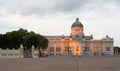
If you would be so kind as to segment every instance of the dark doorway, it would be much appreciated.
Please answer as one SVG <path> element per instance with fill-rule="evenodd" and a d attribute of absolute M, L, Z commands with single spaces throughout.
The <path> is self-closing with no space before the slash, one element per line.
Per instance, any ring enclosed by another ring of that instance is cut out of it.
<path fill-rule="evenodd" d="M 24 49 L 24 55 L 23 53 L 24 58 L 32 58 L 32 53 L 31 49 Z"/>

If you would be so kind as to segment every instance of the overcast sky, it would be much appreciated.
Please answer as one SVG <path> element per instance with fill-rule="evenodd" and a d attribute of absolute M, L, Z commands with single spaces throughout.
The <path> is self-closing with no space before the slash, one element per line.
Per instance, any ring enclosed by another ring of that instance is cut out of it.
<path fill-rule="evenodd" d="M 3 34 L 9 31 L 18 30 L 19 28 L 23 28 L 29 30 L 29 31 L 33 31 L 36 33 L 38 33 L 44 35 L 62 35 L 62 34 L 66 35 L 70 35 L 70 30 L 71 26 L 77 17 L 78 17 L 80 21 L 84 26 L 84 31 L 85 35 L 93 35 L 94 39 L 100 39 L 108 35 L 113 38 L 114 38 L 115 43 L 114 41 L 115 46 L 120 46 L 120 0 L 0 0 L 0 34 Z"/>

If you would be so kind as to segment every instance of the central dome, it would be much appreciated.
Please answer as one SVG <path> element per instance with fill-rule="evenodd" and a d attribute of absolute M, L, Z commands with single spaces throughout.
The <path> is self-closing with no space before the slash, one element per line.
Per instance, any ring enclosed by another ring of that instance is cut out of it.
<path fill-rule="evenodd" d="M 76 20 L 72 25 L 71 27 L 83 27 L 82 23 L 80 23 L 78 18 L 76 18 Z"/>

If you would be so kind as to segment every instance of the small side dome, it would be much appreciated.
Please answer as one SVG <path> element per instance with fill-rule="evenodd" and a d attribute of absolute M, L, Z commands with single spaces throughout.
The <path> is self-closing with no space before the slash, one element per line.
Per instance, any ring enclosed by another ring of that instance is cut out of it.
<path fill-rule="evenodd" d="M 110 38 L 107 34 L 106 37 L 102 38 L 102 40 L 113 40 L 113 38 Z"/>
<path fill-rule="evenodd" d="M 71 27 L 83 27 L 82 23 L 80 23 L 78 18 L 76 18 L 76 20 L 72 25 Z"/>

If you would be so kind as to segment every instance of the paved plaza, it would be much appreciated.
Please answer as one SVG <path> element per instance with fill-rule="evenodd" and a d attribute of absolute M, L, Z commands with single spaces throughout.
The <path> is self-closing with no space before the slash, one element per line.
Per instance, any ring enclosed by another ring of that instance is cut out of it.
<path fill-rule="evenodd" d="M 0 71 L 120 71 L 120 56 L 106 56 L 108 57 L 103 56 L 99 57 L 101 56 L 97 57 L 64 57 L 60 56 L 62 57 L 53 57 L 37 58 L 1 58 L 0 61 Z"/>

